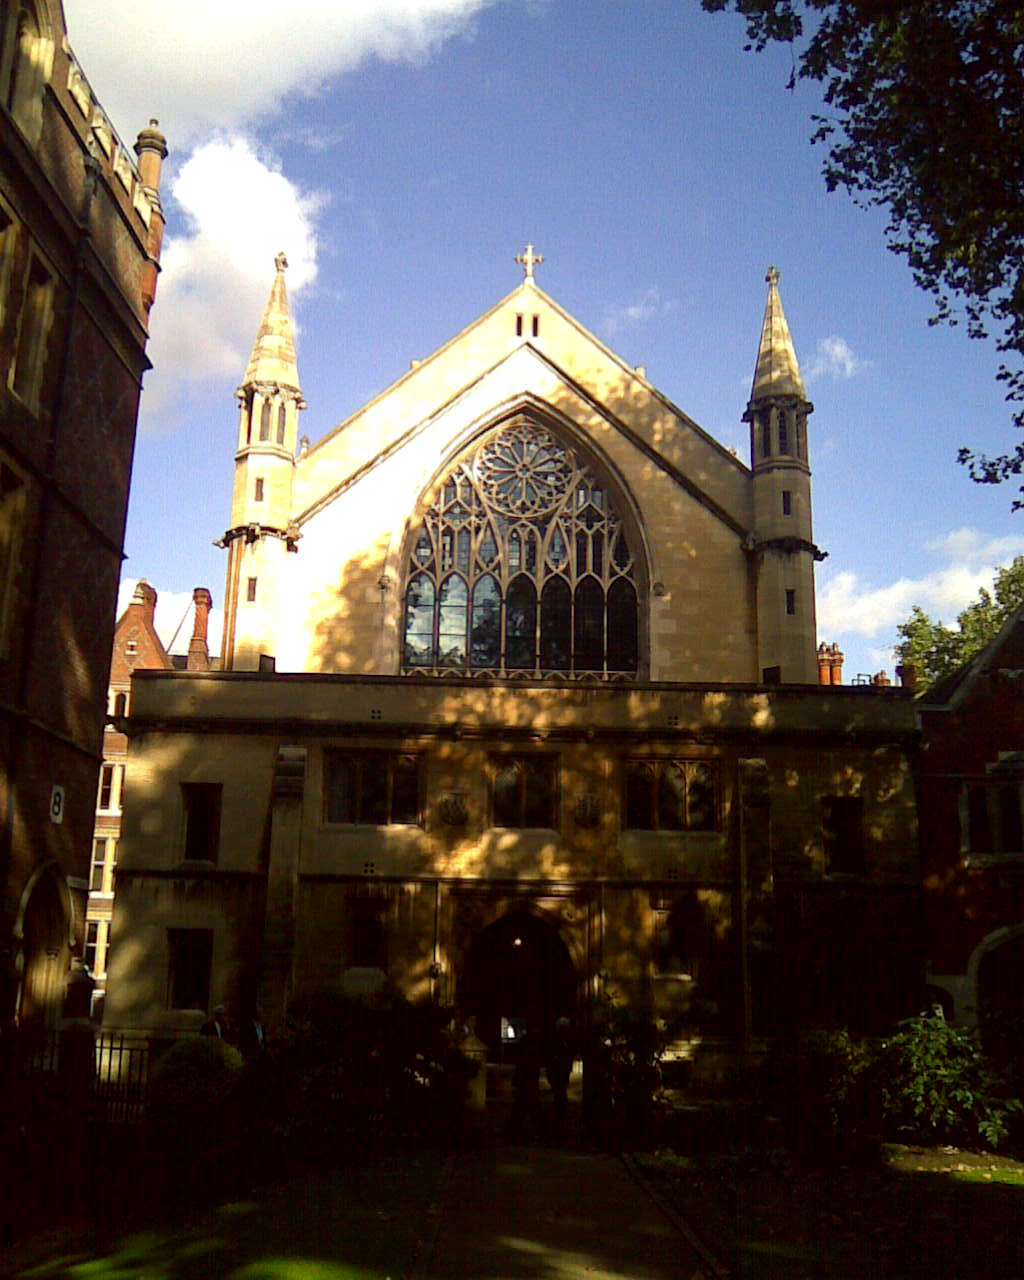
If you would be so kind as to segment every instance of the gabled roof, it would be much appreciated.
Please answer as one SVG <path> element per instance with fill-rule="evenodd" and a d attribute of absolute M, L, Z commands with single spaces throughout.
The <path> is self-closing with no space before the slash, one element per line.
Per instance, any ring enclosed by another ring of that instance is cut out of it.
<path fill-rule="evenodd" d="M 993 640 L 970 660 L 937 681 L 920 698 L 919 705 L 923 709 L 940 708 L 952 710 L 963 701 L 973 680 L 986 674 L 994 668 L 998 668 L 1000 654 L 1018 627 L 1024 628 L 1024 603 L 1010 614 Z"/>

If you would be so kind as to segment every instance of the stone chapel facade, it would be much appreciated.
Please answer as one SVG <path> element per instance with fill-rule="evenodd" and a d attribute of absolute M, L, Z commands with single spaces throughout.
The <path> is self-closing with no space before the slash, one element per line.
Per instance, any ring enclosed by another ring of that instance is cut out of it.
<path fill-rule="evenodd" d="M 691 1044 L 748 1037 L 799 1023 L 835 1021 L 870 1027 L 912 1008 L 919 995 L 917 818 L 908 756 L 915 740 L 913 704 L 902 690 L 818 686 L 807 401 L 772 269 L 749 403 L 750 466 L 735 458 L 538 287 L 529 246 L 518 288 L 314 446 L 298 439 L 302 392 L 291 333 L 282 254 L 239 397 L 220 672 L 135 672 L 106 1025 L 185 1030 L 218 1002 L 259 1006 L 271 1027 L 297 995 L 325 985 L 358 991 L 388 978 L 408 995 L 452 1005 L 495 1050 L 503 1020 L 588 1020 L 605 997 L 674 1012 Z"/>

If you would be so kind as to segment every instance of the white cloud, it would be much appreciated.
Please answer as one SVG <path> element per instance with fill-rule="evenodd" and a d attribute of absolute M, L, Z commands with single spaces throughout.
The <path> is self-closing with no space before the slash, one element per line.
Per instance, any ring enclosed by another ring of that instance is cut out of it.
<path fill-rule="evenodd" d="M 1024 552 L 1024 536 L 990 537 L 975 530 L 963 528 L 926 543 L 926 549 L 944 560 L 932 571 L 916 578 L 902 577 L 886 585 L 874 586 L 864 583 L 855 572 L 842 572 L 826 580 L 817 594 L 818 631 L 821 636 L 829 639 L 846 634 L 874 638 L 890 630 L 895 644 L 895 627 L 905 619 L 914 605 L 918 605 L 935 620 L 954 625 L 957 614 L 975 599 L 981 588 L 991 588 L 996 568 Z"/>
<path fill-rule="evenodd" d="M 601 329 L 606 336 L 613 338 L 625 330 L 639 325 L 653 318 L 665 316 L 672 312 L 675 304 L 669 301 L 662 302 L 658 286 L 651 286 L 639 300 L 628 304 L 609 304 L 605 306 Z"/>
<path fill-rule="evenodd" d="M 367 59 L 418 62 L 430 56 L 445 40 L 468 30 L 472 19 L 494 0 L 292 0 L 285 5 L 276 0 L 64 0 L 70 42 L 103 106 L 123 136 L 130 140 L 152 115 L 158 118 L 174 150 L 217 128 L 236 128 L 276 113 L 289 93 L 314 96 L 331 76 L 351 70 Z"/>
<path fill-rule="evenodd" d="M 237 137 L 216 139 L 197 147 L 172 183 L 171 195 L 184 216 L 185 234 L 165 240 L 156 307 L 152 314 L 149 353 L 155 369 L 147 375 L 142 406 L 142 424 L 145 429 L 174 420 L 175 396 L 192 394 L 198 385 L 214 378 L 234 385 L 241 378 L 273 278 L 275 255 L 283 249 L 288 257 L 287 285 L 291 297 L 316 277 L 316 219 L 324 198 L 314 193 L 304 193 L 277 168 L 273 158 L 258 152 L 250 141 Z"/>
<path fill-rule="evenodd" d="M 157 588 L 157 603 L 154 618 L 155 629 L 168 652 L 187 653 L 194 623 L 192 591 L 164 591 Z M 208 624 L 208 644 L 211 655 L 219 655 L 223 630 L 223 609 L 210 609 Z M 120 581 L 117 605 L 117 618 L 128 607 L 139 578 L 125 578 Z"/>
<path fill-rule="evenodd" d="M 830 376 L 835 379 L 848 379 L 869 366 L 869 362 L 864 361 L 857 357 L 846 340 L 837 334 L 818 340 L 814 356 L 803 372 L 804 382 L 811 382 L 823 376 Z"/>

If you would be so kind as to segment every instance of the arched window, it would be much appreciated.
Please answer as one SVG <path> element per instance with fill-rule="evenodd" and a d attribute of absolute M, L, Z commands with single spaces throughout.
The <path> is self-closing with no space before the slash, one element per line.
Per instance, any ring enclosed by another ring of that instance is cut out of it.
<path fill-rule="evenodd" d="M 261 408 L 260 427 L 260 442 L 269 441 L 270 437 L 271 407 L 269 400 L 264 400 Z"/>
<path fill-rule="evenodd" d="M 781 454 L 789 454 L 789 449 L 787 419 L 784 408 L 778 408 L 777 413 L 778 435 L 778 452 Z"/>
<path fill-rule="evenodd" d="M 42 105 L 45 85 L 51 73 L 55 42 L 45 33 L 32 0 L 21 0 L 17 3 L 0 5 L 0 23 L 3 27 L 3 46 L 0 50 L 0 74 L 5 80 L 5 101 L 8 109 L 24 134 L 34 143 L 39 137 L 42 125 Z"/>
<path fill-rule="evenodd" d="M 283 402 L 279 407 L 278 411 L 277 432 L 276 443 L 282 446 L 285 442 L 286 420 L 286 407 Z"/>
<path fill-rule="evenodd" d="M 491 434 L 444 479 L 411 545 L 406 582 L 402 669 L 408 673 L 428 671 L 591 678 L 635 678 L 639 668 L 638 596 L 632 548 L 604 486 L 576 453 L 535 420 L 523 415 Z"/>

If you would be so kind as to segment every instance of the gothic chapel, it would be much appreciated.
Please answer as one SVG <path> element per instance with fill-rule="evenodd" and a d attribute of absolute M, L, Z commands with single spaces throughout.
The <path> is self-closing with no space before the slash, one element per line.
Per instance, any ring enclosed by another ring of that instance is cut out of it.
<path fill-rule="evenodd" d="M 271 1028 L 300 994 L 328 986 L 356 993 L 388 980 L 409 996 L 451 1005 L 497 1054 L 503 1028 L 567 1016 L 582 1029 L 608 998 L 674 1014 L 681 1053 L 712 1054 L 794 1025 L 831 1022 L 871 1029 L 914 1007 L 920 993 L 916 814 L 908 755 L 915 736 L 913 708 L 904 690 L 818 686 L 807 400 L 772 268 L 749 403 L 750 466 L 721 446 L 547 295 L 534 280 L 540 259 L 527 245 L 519 287 L 312 447 L 299 433 L 303 402 L 281 256 L 241 387 L 229 529 L 222 670 L 135 672 L 106 1024 L 184 1032 L 219 1002 L 259 1009 Z"/>

